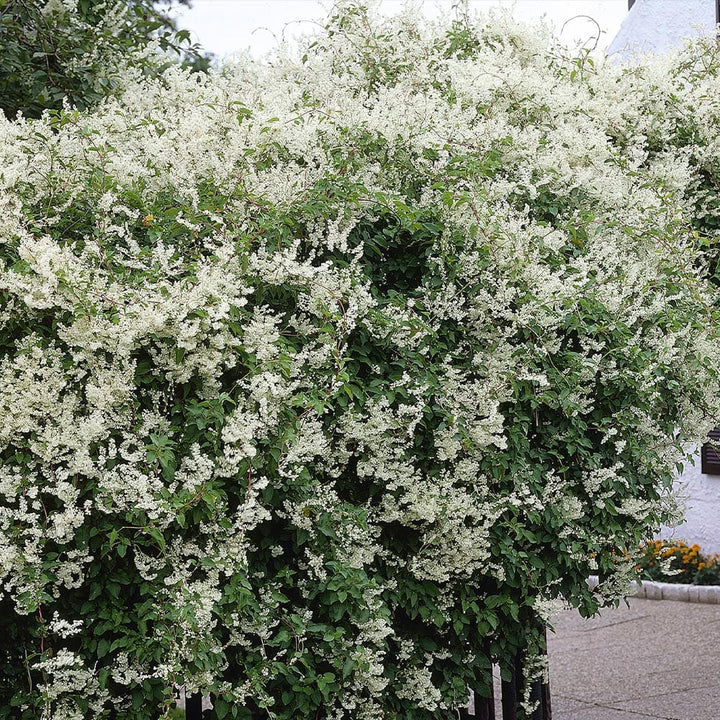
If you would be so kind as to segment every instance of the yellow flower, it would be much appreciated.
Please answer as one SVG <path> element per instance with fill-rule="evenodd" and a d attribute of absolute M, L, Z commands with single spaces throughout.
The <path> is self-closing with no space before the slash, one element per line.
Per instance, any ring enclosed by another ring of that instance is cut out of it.
<path fill-rule="evenodd" d="M 155 219 L 153 215 L 152 214 L 148 214 L 143 218 L 142 223 L 146 227 L 151 225 L 154 221 Z"/>

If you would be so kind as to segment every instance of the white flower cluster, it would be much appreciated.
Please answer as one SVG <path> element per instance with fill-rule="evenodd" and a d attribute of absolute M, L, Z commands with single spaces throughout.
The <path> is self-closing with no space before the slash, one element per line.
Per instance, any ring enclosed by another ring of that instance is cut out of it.
<path fill-rule="evenodd" d="M 241 62 L 201 75 L 170 68 L 159 81 L 129 81 L 126 94 L 94 111 L 0 124 L 0 597 L 26 635 L 27 667 L 50 718 L 94 717 L 110 704 L 110 686 L 130 694 L 152 686 L 167 701 L 177 684 L 219 693 L 220 702 L 254 702 L 283 719 L 314 715 L 300 701 L 310 684 L 328 717 L 432 716 L 460 702 L 448 679 L 452 662 L 462 690 L 498 627 L 521 638 L 528 620 L 562 594 L 578 604 L 594 602 L 583 581 L 591 566 L 608 575 L 604 589 L 624 585 L 613 551 L 640 538 L 670 512 L 664 492 L 687 442 L 701 440 L 719 409 L 720 318 L 694 219 L 720 216 L 720 203 L 698 185 L 698 172 L 716 173 L 720 108 L 713 73 L 656 67 L 628 70 L 553 59 L 544 36 L 498 21 L 423 27 L 410 14 L 382 21 L 346 2 L 301 60 L 283 56 L 267 64 Z M 694 126 L 684 136 L 670 100 L 694 106 Z M 37 702 L 25 686 L 23 703 Z"/>

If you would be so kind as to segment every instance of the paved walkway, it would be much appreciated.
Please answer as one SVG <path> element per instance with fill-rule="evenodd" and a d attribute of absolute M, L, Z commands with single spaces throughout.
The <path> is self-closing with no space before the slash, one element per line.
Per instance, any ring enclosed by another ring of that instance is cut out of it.
<path fill-rule="evenodd" d="M 617 609 L 605 609 L 598 618 L 584 620 L 574 611 L 563 611 L 554 620 L 555 634 L 549 633 L 550 685 L 554 720 L 720 720 L 720 605 L 631 598 L 629 609 L 624 603 Z"/>

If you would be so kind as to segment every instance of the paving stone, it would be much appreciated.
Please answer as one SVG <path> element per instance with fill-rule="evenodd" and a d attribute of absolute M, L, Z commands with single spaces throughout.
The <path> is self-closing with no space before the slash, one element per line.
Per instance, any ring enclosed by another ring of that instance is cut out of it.
<path fill-rule="evenodd" d="M 584 705 L 575 709 L 557 711 L 553 707 L 553 720 L 648 720 L 648 715 L 620 709 L 598 706 Z M 677 720 L 674 718 L 668 719 L 664 717 L 652 715 L 652 720 Z"/>
<path fill-rule="evenodd" d="M 720 709 L 720 605 L 714 604 L 631 598 L 628 605 L 603 610 L 599 617 L 584 621 L 575 610 L 561 612 L 553 621 L 556 632 L 549 635 L 550 686 L 553 708 L 553 720 L 668 720 L 719 720 Z"/>
<path fill-rule="evenodd" d="M 661 695 L 639 699 L 618 704 L 619 708 L 627 712 L 642 713 L 658 719 L 672 718 L 672 720 L 718 720 L 720 713 L 720 688 L 714 688 L 702 689 L 694 688 L 686 691 L 682 691 L 675 689 Z"/>

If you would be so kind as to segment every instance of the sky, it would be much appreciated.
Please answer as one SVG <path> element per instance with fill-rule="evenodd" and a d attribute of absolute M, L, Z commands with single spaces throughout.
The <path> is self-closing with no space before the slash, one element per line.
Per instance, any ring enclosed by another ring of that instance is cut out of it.
<path fill-rule="evenodd" d="M 272 50 L 280 40 L 289 40 L 313 32 L 323 20 L 332 4 L 332 0 L 193 0 L 193 8 L 180 12 L 179 25 L 190 30 L 192 38 L 209 51 L 221 57 L 237 52 L 249 51 L 252 57 L 259 58 Z M 599 27 L 601 31 L 597 46 L 599 50 L 604 50 L 616 34 L 628 8 L 627 0 L 469 0 L 471 9 L 486 12 L 495 6 L 509 8 L 518 19 L 532 23 L 544 18 L 568 47 L 586 43 L 590 46 L 595 44 Z M 433 17 L 452 10 L 453 0 L 415 0 L 426 16 Z M 379 0 L 380 11 L 391 13 L 400 9 L 406 0 Z"/>

